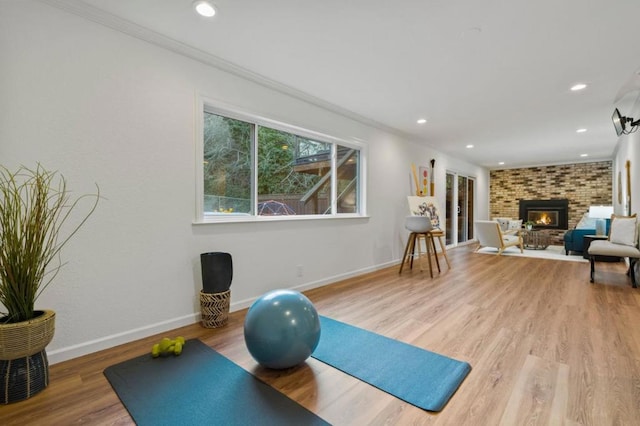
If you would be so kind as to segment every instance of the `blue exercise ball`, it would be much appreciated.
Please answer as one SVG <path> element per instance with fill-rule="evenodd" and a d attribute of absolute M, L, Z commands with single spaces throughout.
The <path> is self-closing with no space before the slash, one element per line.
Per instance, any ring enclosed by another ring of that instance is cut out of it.
<path fill-rule="evenodd" d="M 299 292 L 291 290 L 274 290 L 265 294 L 255 301 L 249 309 L 245 318 L 244 327 L 244 336 L 246 345 L 253 358 L 262 366 L 274 369 L 283 369 L 295 366 L 305 361 L 316 348 L 320 338 L 320 322 L 316 309 L 308 298 Z"/>

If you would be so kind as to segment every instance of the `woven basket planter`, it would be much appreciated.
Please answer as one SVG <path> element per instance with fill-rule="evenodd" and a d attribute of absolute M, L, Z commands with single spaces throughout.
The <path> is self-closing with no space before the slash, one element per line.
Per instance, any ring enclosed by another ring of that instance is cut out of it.
<path fill-rule="evenodd" d="M 205 293 L 200 290 L 201 318 L 201 323 L 206 328 L 215 328 L 220 327 L 226 324 L 228 320 L 229 309 L 230 305 L 230 290 L 219 293 Z"/>
<path fill-rule="evenodd" d="M 49 377 L 48 362 L 46 351 L 43 350 L 35 354 L 13 360 L 0 360 L 0 403 L 5 404 L 13 403 L 27 399 L 45 389 L 49 383 Z"/>
<path fill-rule="evenodd" d="M 0 324 L 0 360 L 13 360 L 33 355 L 43 350 L 51 341 L 53 337 L 55 329 L 55 312 L 51 310 L 42 310 L 42 315 L 29 320 L 17 323 L 4 324 Z"/>
<path fill-rule="evenodd" d="M 42 310 L 42 314 L 30 320 L 9 324 L 0 324 L 0 403 L 6 404 L 24 400 L 43 390 L 49 384 L 48 363 L 45 348 L 52 340 L 55 329 L 55 312 L 51 310 Z"/>

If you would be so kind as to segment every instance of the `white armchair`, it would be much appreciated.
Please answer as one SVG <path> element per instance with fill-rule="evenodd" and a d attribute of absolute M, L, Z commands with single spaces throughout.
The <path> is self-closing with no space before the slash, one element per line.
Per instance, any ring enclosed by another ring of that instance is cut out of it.
<path fill-rule="evenodd" d="M 629 269 L 628 273 L 631 279 L 632 287 L 637 288 L 636 271 L 636 264 L 640 258 L 640 250 L 638 247 L 638 239 L 640 234 L 636 214 L 630 216 L 622 216 L 612 215 L 608 240 L 593 240 L 588 248 L 588 252 L 590 260 L 590 281 L 593 283 L 595 279 L 595 262 L 597 256 L 611 256 L 629 259 Z"/>
<path fill-rule="evenodd" d="M 515 235 L 519 233 L 522 228 L 523 221 L 521 219 L 501 218 L 494 218 L 494 221 L 498 222 L 502 231 L 503 235 Z"/>
<path fill-rule="evenodd" d="M 476 234 L 479 244 L 479 248 L 484 247 L 494 247 L 498 249 L 498 254 L 502 254 L 505 249 L 512 246 L 518 246 L 522 254 L 523 250 L 523 240 L 520 233 L 509 235 L 504 235 L 498 222 L 485 220 L 474 221 Z"/>

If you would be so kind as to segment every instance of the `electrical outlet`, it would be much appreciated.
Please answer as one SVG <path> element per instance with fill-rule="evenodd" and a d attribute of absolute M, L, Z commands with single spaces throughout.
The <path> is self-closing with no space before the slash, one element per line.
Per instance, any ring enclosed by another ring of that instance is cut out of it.
<path fill-rule="evenodd" d="M 303 266 L 301 265 L 297 265 L 296 268 L 297 277 L 302 277 L 303 275 Z"/>

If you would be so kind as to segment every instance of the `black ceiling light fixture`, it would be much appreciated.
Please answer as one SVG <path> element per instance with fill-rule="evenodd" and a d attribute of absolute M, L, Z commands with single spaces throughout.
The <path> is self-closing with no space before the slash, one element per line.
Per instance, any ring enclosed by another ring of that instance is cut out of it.
<path fill-rule="evenodd" d="M 639 123 L 640 125 L 640 120 L 634 121 L 634 118 L 622 116 L 618 109 L 616 108 L 612 116 L 612 120 L 616 131 L 617 136 L 624 134 L 629 134 L 635 132 L 638 128 Z"/>

